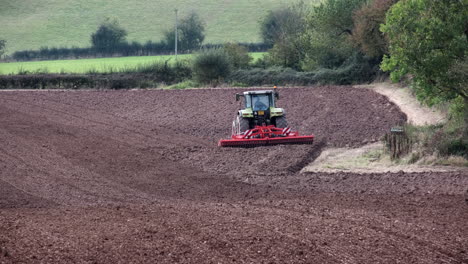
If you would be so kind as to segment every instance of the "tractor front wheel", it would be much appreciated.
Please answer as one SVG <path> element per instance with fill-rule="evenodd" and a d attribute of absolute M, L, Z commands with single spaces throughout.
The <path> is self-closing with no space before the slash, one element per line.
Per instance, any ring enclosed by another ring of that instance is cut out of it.
<path fill-rule="evenodd" d="M 288 125 L 285 115 L 284 115 L 280 117 L 276 117 L 275 121 L 277 129 L 278 128 L 284 128 L 288 127 Z"/>

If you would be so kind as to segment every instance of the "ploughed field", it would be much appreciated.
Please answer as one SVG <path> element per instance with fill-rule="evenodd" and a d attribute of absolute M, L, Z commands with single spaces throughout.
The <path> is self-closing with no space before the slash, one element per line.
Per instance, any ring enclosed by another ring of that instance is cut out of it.
<path fill-rule="evenodd" d="M 321 173 L 301 173 L 301 169 L 315 159 L 325 147 L 356 147 L 379 140 L 392 126 L 403 123 L 406 116 L 384 97 L 369 90 L 340 86 L 319 87 L 281 89 L 278 106 L 286 109 L 290 126 L 304 134 L 316 134 L 315 145 L 284 145 L 244 149 L 236 148 L 217 148 L 217 140 L 230 136 L 231 123 L 239 106 L 234 95 L 245 90 L 229 89 L 103 91 L 0 91 L 0 263 L 290 263 L 468 263 L 468 208 L 463 193 L 468 187 L 468 171 L 440 173 L 389 173 L 385 174 Z"/>

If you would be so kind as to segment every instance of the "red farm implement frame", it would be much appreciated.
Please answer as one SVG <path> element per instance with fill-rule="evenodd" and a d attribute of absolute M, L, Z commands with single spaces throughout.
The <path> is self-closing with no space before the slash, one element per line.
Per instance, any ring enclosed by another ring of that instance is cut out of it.
<path fill-rule="evenodd" d="M 271 145 L 282 144 L 313 144 L 314 135 L 300 136 L 298 131 L 291 131 L 291 128 L 288 127 L 284 128 L 278 128 L 273 125 L 267 126 L 257 126 L 244 132 L 240 134 L 235 134 L 233 130 L 232 139 L 219 140 L 218 146 L 223 147 L 250 147 Z"/>

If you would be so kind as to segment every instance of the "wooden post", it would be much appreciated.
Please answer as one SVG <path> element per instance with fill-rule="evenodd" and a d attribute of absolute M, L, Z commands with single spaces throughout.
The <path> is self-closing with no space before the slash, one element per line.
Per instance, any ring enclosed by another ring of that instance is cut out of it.
<path fill-rule="evenodd" d="M 411 141 L 403 127 L 392 127 L 390 133 L 386 134 L 384 140 L 386 143 L 387 149 L 389 150 L 392 161 L 393 160 L 397 159 L 407 154 L 411 151 Z"/>

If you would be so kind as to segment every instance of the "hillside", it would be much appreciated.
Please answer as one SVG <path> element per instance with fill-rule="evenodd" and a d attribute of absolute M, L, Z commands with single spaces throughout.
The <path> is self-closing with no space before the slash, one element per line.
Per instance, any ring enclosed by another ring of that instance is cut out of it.
<path fill-rule="evenodd" d="M 173 27 L 174 19 L 174 9 L 178 7 L 180 18 L 192 11 L 198 12 L 206 23 L 206 42 L 217 43 L 228 41 L 251 42 L 259 42 L 258 21 L 269 10 L 284 5 L 290 1 L 282 0 L 226 0 L 222 1 L 210 0 L 161 0 L 157 1 L 151 0 L 130 1 L 126 0 L 103 1 L 89 0 L 26 0 L 22 1 L 6 0 L 0 0 L 0 39 L 7 39 L 7 53 L 25 49 L 37 49 L 43 46 L 88 46 L 91 33 L 96 30 L 97 26 L 107 17 L 119 19 L 120 24 L 129 32 L 127 40 L 143 42 L 149 40 L 157 41 L 162 38 L 164 30 Z"/>

